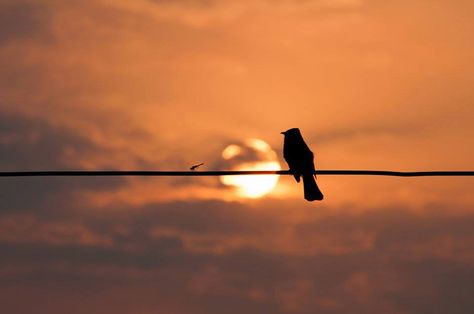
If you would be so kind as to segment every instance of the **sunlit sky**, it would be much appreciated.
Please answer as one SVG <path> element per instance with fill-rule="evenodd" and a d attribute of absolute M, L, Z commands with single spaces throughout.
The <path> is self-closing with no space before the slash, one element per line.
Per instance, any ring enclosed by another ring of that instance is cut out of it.
<path fill-rule="evenodd" d="M 199 170 L 224 170 L 232 166 L 222 156 L 224 148 L 257 138 L 269 144 L 283 168 L 281 131 L 298 126 L 315 156 L 317 169 L 473 170 L 474 155 L 474 51 L 473 1 L 421 0 L 410 1 L 332 0 L 207 0 L 90 0 L 66 1 L 0 0 L 0 170 L 131 169 L 188 170 L 191 165 L 205 162 Z M 325 201 L 309 203 L 302 198 L 302 185 L 285 175 L 271 192 L 260 198 L 247 198 L 215 178 L 21 178 L 0 180 L 0 312 L 11 313 L 345 313 L 465 313 L 474 311 L 474 181 L 470 178 L 401 178 L 317 176 Z"/>

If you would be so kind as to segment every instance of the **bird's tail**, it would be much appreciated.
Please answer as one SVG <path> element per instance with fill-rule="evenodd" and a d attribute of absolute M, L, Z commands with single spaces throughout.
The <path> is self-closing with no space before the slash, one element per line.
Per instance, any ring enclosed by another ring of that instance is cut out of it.
<path fill-rule="evenodd" d="M 304 195 L 304 198 L 309 201 L 319 200 L 323 200 L 323 195 L 316 183 L 315 179 L 313 174 L 303 174 Z"/>

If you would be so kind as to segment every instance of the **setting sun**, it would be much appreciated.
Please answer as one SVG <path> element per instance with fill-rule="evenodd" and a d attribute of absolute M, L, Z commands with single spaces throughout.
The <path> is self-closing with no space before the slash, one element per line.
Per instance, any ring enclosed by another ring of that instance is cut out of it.
<path fill-rule="evenodd" d="M 234 144 L 229 145 L 223 150 L 222 155 L 223 158 L 232 170 L 281 170 L 276 154 L 266 142 L 258 139 L 247 139 L 242 145 Z M 225 176 L 221 177 L 221 182 L 226 185 L 236 187 L 236 191 L 239 196 L 251 198 L 256 198 L 261 197 L 273 190 L 278 181 L 278 176 L 270 175 L 243 175 L 241 176 Z"/>

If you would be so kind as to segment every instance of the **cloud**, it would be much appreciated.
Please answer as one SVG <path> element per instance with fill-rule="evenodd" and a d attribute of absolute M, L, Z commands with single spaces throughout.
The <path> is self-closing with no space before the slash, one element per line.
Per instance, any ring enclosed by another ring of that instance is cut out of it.
<path fill-rule="evenodd" d="M 1 229 L 0 236 L 1 242 L 14 243 L 46 243 L 52 246 L 58 246 L 75 245 L 87 247 L 90 246 L 111 246 L 111 239 L 104 235 L 100 235 L 86 228 L 82 225 L 75 223 L 54 223 L 39 221 L 34 215 L 29 215 L 15 215 L 3 217 L 0 221 Z"/>
<path fill-rule="evenodd" d="M 423 126 L 409 123 L 405 123 L 398 125 L 373 125 L 371 126 L 366 124 L 359 126 L 354 126 L 350 128 L 339 128 L 336 130 L 330 130 L 312 134 L 310 134 L 314 144 L 321 145 L 333 144 L 335 142 L 349 142 L 359 137 L 373 138 L 388 137 L 402 137 L 407 138 L 412 137 L 423 131 Z"/>
<path fill-rule="evenodd" d="M 0 119 L 0 166 L 4 169 L 16 170 L 67 169 L 72 169 L 78 166 L 81 159 L 85 159 L 88 155 L 104 153 L 105 150 L 80 134 L 71 129 L 59 126 L 53 126 L 47 121 L 40 119 L 7 112 L 2 112 Z"/>
<path fill-rule="evenodd" d="M 47 5 L 38 4 L 25 1 L 2 1 L 0 4 L 0 42 L 6 44 L 11 41 L 26 40 L 48 40 L 52 39 L 52 35 L 48 19 L 50 13 Z"/>
<path fill-rule="evenodd" d="M 53 125 L 43 119 L 2 111 L 0 118 L 0 168 L 5 171 L 54 170 L 77 170 L 81 168 L 82 161 L 97 155 L 113 155 L 113 151 L 98 145 L 74 130 L 66 127 Z M 4 211 L 14 211 L 18 210 L 37 211 L 54 208 L 56 210 L 66 207 L 75 207 L 71 201 L 80 202 L 77 193 L 82 190 L 104 191 L 117 188 L 127 182 L 122 178 L 5 178 L 0 181 L 0 193 L 2 201 L 0 207 Z"/>
<path fill-rule="evenodd" d="M 419 215 L 402 208 L 377 209 L 366 213 L 350 214 L 350 209 L 340 210 L 296 208 L 292 202 L 284 203 L 278 208 L 261 206 L 257 209 L 237 204 L 220 202 L 178 203 L 148 205 L 131 211 L 124 208 L 112 214 L 76 212 L 71 216 L 57 216 L 54 222 L 29 216 L 2 215 L 0 240 L 3 251 L 9 252 L 1 261 L 2 290 L 14 279 L 16 288 L 25 293 L 24 298 L 33 298 L 29 289 L 62 282 L 83 292 L 90 287 L 102 287 L 96 294 L 85 294 L 86 302 L 93 312 L 97 309 L 97 300 L 102 299 L 106 308 L 114 308 L 111 296 L 120 296 L 132 307 L 142 303 L 148 312 L 167 302 L 176 306 L 178 298 L 187 297 L 186 312 L 194 311 L 219 312 L 224 305 L 234 304 L 236 312 L 244 309 L 251 313 L 270 308 L 281 313 L 311 313 L 316 308 L 323 312 L 342 313 L 350 309 L 362 312 L 374 310 L 396 313 L 413 310 L 421 311 L 432 310 L 439 313 L 458 297 L 463 303 L 454 311 L 460 313 L 473 306 L 467 294 L 472 285 L 469 280 L 472 257 L 468 253 L 472 244 L 472 214 L 452 215 L 443 207 L 444 213 Z M 371 246 L 359 247 L 354 232 L 371 234 Z M 429 241 L 437 242 L 440 237 L 453 240 L 455 247 L 426 245 Z M 51 311 L 58 311 L 61 304 L 51 304 Z M 127 288 L 118 292 L 114 287 L 118 284 Z M 51 295 L 59 297 L 62 292 L 53 290 Z M 315 245 L 319 238 L 325 246 Z M 153 288 L 154 294 L 142 293 Z M 160 298 L 167 294 L 168 302 Z"/>
<path fill-rule="evenodd" d="M 132 3 L 124 1 L 113 1 L 103 0 L 105 4 L 128 12 L 132 12 L 154 18 L 155 19 L 181 23 L 189 27 L 201 28 L 223 23 L 232 22 L 241 18 L 245 15 L 257 12 L 279 11 L 302 12 L 306 10 L 329 11 L 334 11 L 352 9 L 357 9 L 364 3 L 359 0 L 321 0 L 299 1 L 295 0 L 285 1 L 272 1 L 264 0 L 250 1 L 246 0 L 237 2 L 233 1 L 178 1 L 144 0 L 136 1 Z"/>

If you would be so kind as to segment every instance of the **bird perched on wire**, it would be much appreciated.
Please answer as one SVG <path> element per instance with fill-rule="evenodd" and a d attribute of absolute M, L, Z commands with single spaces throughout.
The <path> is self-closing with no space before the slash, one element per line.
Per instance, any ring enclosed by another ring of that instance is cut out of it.
<path fill-rule="evenodd" d="M 197 164 L 190 167 L 190 170 L 193 171 L 200 167 L 201 166 L 205 164 L 203 163 L 199 163 L 201 164 Z"/>
<path fill-rule="evenodd" d="M 314 174 L 315 170 L 314 161 L 314 155 L 305 142 L 298 128 L 293 128 L 281 133 L 285 136 L 284 141 L 283 152 L 284 158 L 288 164 L 290 172 L 293 174 L 297 182 L 300 182 L 300 177 L 303 176 L 304 194 L 304 198 L 309 201 L 319 200 L 323 200 L 323 195 L 316 183 Z"/>

